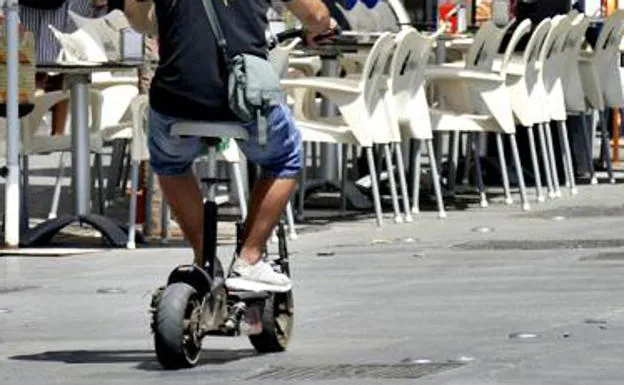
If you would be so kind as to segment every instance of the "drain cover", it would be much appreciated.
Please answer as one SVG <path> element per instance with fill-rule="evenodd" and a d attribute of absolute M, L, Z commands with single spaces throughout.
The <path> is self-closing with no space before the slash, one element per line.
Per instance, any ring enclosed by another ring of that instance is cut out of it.
<path fill-rule="evenodd" d="M 361 379 L 414 379 L 446 370 L 456 368 L 463 365 L 461 363 L 450 362 L 444 363 L 402 364 L 389 365 L 373 364 L 351 365 L 304 366 L 274 367 L 247 378 L 249 380 L 318 380 Z"/>
<path fill-rule="evenodd" d="M 611 248 L 624 247 L 624 239 L 587 239 L 585 240 L 512 240 L 470 241 L 452 246 L 452 248 L 467 250 L 541 250 L 564 249 L 581 249 L 604 248 Z"/>

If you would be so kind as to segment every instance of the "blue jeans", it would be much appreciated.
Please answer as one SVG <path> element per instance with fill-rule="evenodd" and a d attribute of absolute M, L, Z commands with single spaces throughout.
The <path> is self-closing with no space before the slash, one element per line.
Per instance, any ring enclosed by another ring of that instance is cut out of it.
<path fill-rule="evenodd" d="M 261 166 L 263 173 L 262 177 L 287 178 L 295 178 L 303 167 L 301 135 L 295 125 L 289 109 L 284 105 L 277 105 L 270 113 L 267 120 L 267 145 L 263 148 L 259 147 L 257 127 L 255 123 L 242 124 L 249 134 L 249 140 L 237 142 L 241 149 L 249 161 Z M 150 154 L 150 163 L 156 175 L 166 175 L 170 176 L 183 175 L 189 171 L 195 158 L 200 155 L 203 149 L 202 137 L 183 137 L 171 135 L 171 128 L 174 123 L 184 120 L 164 115 L 150 108 L 149 113 L 149 123 L 148 146 Z"/>

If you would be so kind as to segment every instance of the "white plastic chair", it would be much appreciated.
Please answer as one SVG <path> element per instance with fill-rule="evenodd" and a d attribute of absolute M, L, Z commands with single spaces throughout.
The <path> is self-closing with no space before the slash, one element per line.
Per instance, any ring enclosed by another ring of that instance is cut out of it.
<path fill-rule="evenodd" d="M 499 70 L 504 74 L 515 118 L 527 131 L 536 188 L 537 202 L 543 202 L 545 198 L 542 193 L 541 174 L 538 159 L 533 128 L 536 124 L 541 124 L 547 117 L 543 112 L 541 105 L 543 97 L 537 85 L 537 81 L 539 70 L 537 63 L 538 54 L 541 46 L 550 28 L 550 18 L 546 18 L 536 26 L 528 41 L 524 51 L 519 57 L 512 53 L 519 40 L 528 33 L 531 26 L 530 20 L 525 20 L 519 24 L 513 34 L 504 56 L 500 62 Z M 551 179 L 546 144 L 541 126 L 538 126 L 538 133 L 540 137 L 542 158 L 546 176 L 546 183 L 548 187 L 548 191 L 554 194 Z"/>
<path fill-rule="evenodd" d="M 508 135 L 511 144 L 521 197 L 521 206 L 523 210 L 529 210 L 530 206 L 528 202 L 521 163 L 517 151 L 517 144 L 515 134 L 515 128 L 509 95 L 505 85 L 506 77 L 495 72 L 495 63 L 501 43 L 507 31 L 512 26 L 511 22 L 503 28 L 498 28 L 492 21 L 488 21 L 479 29 L 465 58 L 464 69 L 459 63 L 454 63 L 428 68 L 427 72 L 436 80 L 436 89 L 441 91 L 441 104 L 446 106 L 443 111 L 434 110 L 433 131 L 447 131 L 457 133 L 461 131 L 480 133 L 491 132 L 495 134 L 506 204 L 514 203 L 511 195 L 502 135 Z M 480 141 L 477 137 L 475 145 L 477 181 L 480 197 L 480 205 L 484 208 L 488 205 L 482 178 L 481 168 L 478 159 L 480 155 Z M 453 157 L 456 162 L 457 138 L 454 142 Z M 497 95 L 502 99 L 497 101 L 490 99 L 490 95 Z M 455 75 L 458 84 L 453 85 L 452 79 Z M 510 125 L 508 113 L 512 113 Z M 503 84 L 496 84 L 501 79 Z M 470 97 L 476 99 L 469 102 Z M 461 73 L 462 69 L 467 71 Z"/>
<path fill-rule="evenodd" d="M 565 51 L 565 59 L 566 71 L 562 79 L 563 81 L 565 104 L 568 115 L 579 115 L 583 123 L 580 128 L 585 152 L 588 170 L 590 171 L 590 184 L 596 184 L 597 180 L 595 176 L 591 152 L 592 154 L 591 142 L 587 132 L 585 121 L 585 114 L 587 110 L 586 96 L 583 87 L 581 76 L 579 61 L 582 47 L 585 41 L 585 35 L 590 23 L 589 19 L 583 15 L 576 12 L 570 12 L 568 15 L 572 23 L 566 44 Z"/>
<path fill-rule="evenodd" d="M 618 50 L 622 40 L 624 11 L 619 10 L 609 17 L 603 25 L 593 51 L 582 51 L 579 61 L 579 68 L 584 91 L 589 107 L 599 112 L 599 124 L 601 128 L 601 147 L 606 160 L 608 175 L 611 183 L 615 183 L 612 167 L 609 146 L 609 135 L 607 131 L 607 107 L 620 108 L 622 104 L 622 83 L 619 65 Z"/>
<path fill-rule="evenodd" d="M 419 213 L 419 199 L 421 164 L 421 153 L 422 141 L 426 143 L 429 160 L 431 165 L 432 181 L 438 206 L 438 218 L 445 218 L 446 214 L 440 186 L 440 182 L 434 150 L 430 115 L 426 95 L 424 76 L 426 66 L 432 46 L 433 40 L 422 35 L 414 29 L 403 29 L 395 38 L 396 46 L 390 62 L 388 85 L 389 110 L 400 130 L 403 137 L 415 140 L 415 152 L 412 164 L 414 168 L 411 188 L 412 194 L 412 208 L 406 207 L 405 211 L 414 214 Z M 397 151 L 397 163 L 402 164 L 402 156 Z M 402 190 L 406 191 L 407 187 L 401 186 Z"/>
<path fill-rule="evenodd" d="M 295 105 L 294 113 L 304 141 L 347 144 L 357 145 L 365 149 L 370 174 L 377 225 L 382 226 L 383 222 L 380 196 L 372 149 L 373 144 L 389 134 L 388 119 L 383 98 L 380 91 L 389 54 L 395 44 L 391 33 L 385 33 L 375 43 L 371 50 L 361 79 L 330 78 L 326 77 L 286 79 L 282 81 L 284 89 L 294 95 Z M 309 103 L 314 101 L 314 92 L 318 92 L 336 105 L 341 113 L 341 117 L 323 118 L 314 115 Z M 301 178 L 305 179 L 305 171 Z M 392 170 L 391 164 L 387 169 Z M 302 195 L 300 202 L 304 201 Z"/>

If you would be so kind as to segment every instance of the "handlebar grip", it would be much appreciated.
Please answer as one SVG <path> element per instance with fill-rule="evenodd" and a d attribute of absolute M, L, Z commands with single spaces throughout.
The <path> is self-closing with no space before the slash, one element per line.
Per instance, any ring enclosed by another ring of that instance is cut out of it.
<path fill-rule="evenodd" d="M 288 30 L 275 34 L 275 40 L 279 43 L 290 39 L 297 38 L 305 38 L 305 29 L 292 29 Z M 315 37 L 314 41 L 321 41 L 328 38 L 342 34 L 342 29 L 338 26 L 332 30 L 326 33 L 319 35 Z"/>

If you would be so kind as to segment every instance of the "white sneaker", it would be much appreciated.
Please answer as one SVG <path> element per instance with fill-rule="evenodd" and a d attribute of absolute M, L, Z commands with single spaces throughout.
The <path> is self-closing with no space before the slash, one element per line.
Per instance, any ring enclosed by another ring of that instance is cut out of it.
<path fill-rule="evenodd" d="M 255 291 L 286 292 L 292 289 L 291 279 L 284 274 L 276 272 L 268 263 L 262 260 L 252 265 L 240 258 L 236 258 L 230 274 L 225 283 L 228 289 L 232 290 L 247 291 Z"/>

